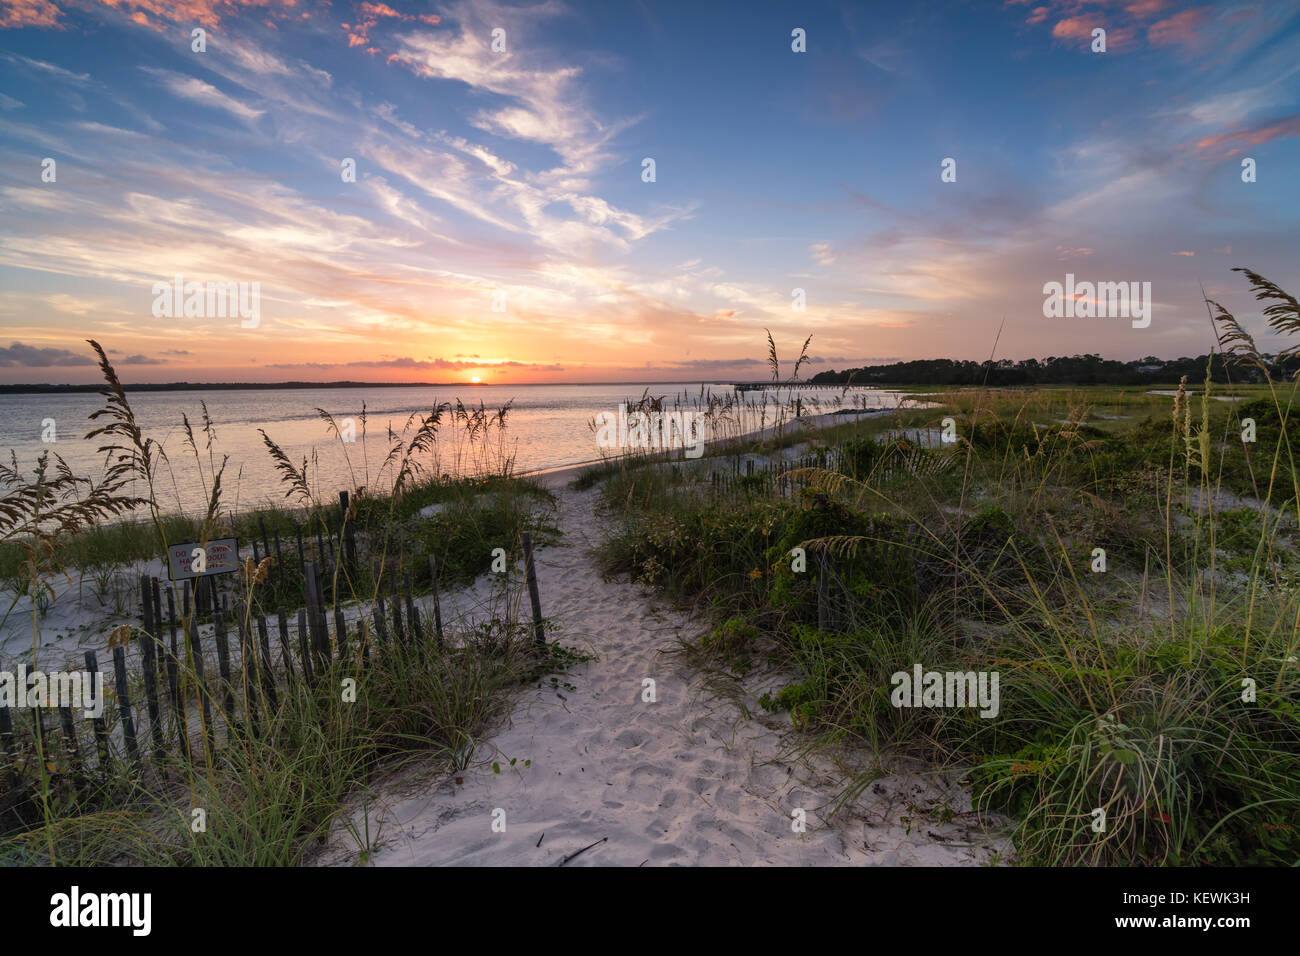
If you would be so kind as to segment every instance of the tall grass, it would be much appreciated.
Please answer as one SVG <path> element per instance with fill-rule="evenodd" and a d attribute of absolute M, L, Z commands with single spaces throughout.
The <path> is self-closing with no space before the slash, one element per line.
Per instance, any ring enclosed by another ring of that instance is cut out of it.
<path fill-rule="evenodd" d="M 45 736 L 18 727 L 19 753 L 3 756 L 4 773 L 34 784 L 4 801 L 10 831 L 0 834 L 0 861 L 30 861 L 41 846 L 47 863 L 295 864 L 325 836 L 343 805 L 378 774 L 417 757 L 445 770 L 465 766 L 483 736 L 506 711 L 512 688 L 565 662 L 555 644 L 539 650 L 520 618 L 519 576 L 511 576 L 474 621 L 454 622 L 443 638 L 372 648 L 369 627 L 353 661 L 333 660 L 315 681 L 289 680 L 275 692 L 277 669 L 256 652 L 237 662 L 232 678 L 246 715 L 267 714 L 265 721 L 209 727 L 209 714 L 220 714 L 220 702 L 202 679 L 188 639 L 177 667 L 186 706 L 179 732 L 189 741 L 189 721 L 198 722 L 192 761 L 176 754 L 152 757 L 141 775 L 115 760 L 79 777 L 44 751 Z M 214 449 L 216 435 L 205 405 L 199 432 L 183 417 L 184 442 L 208 500 L 202 513 L 191 515 L 164 512 L 160 476 L 171 465 L 160 445 L 143 432 L 104 349 L 92 341 L 105 381 L 103 407 L 90 416 L 107 471 L 99 484 L 74 476 L 60 459 L 42 455 L 30 479 L 14 463 L 0 468 L 0 544 L 32 595 L 48 590 L 59 561 L 93 568 L 108 559 L 163 558 L 171 542 L 254 534 L 266 519 L 283 531 L 302 518 L 334 534 L 326 523 L 329 506 L 310 456 L 293 461 L 269 434 L 261 433 L 291 507 L 240 515 L 222 501 L 226 461 Z M 377 473 L 349 471 L 353 484 L 338 543 L 352 522 L 379 573 L 339 560 L 331 590 L 338 607 L 353 603 L 368 621 L 380 580 L 406 573 L 431 586 L 429 555 L 434 555 L 446 583 L 471 581 L 486 570 L 494 546 L 515 552 L 522 531 L 532 529 L 542 545 L 556 534 L 542 520 L 551 495 L 535 483 L 516 479 L 506 430 L 509 405 L 494 411 L 441 405 L 387 435 L 388 453 Z M 284 601 L 267 556 L 257 565 L 248 557 L 240 571 L 242 625 L 252 635 L 255 618 Z M 199 609 L 175 592 L 182 634 L 187 634 Z M 337 421 L 317 410 L 330 435 L 348 450 Z M 102 524 L 143 508 L 148 523 Z M 33 600 L 33 663 L 40 642 L 41 618 Z M 345 677 L 356 681 L 355 700 L 344 700 L 338 691 Z M 136 630 L 134 637 L 168 653 L 159 636 Z M 104 714 L 111 742 L 121 731 L 110 707 Z M 201 831 L 191 825 L 196 808 L 211 822 Z M 139 498 L 122 494 L 128 486 L 146 489 Z M 210 746 L 224 727 L 224 747 Z"/>
<path fill-rule="evenodd" d="M 861 427 L 865 442 L 837 438 L 847 474 L 814 467 L 793 474 L 805 487 L 792 499 L 773 496 L 771 483 L 755 482 L 720 500 L 694 475 L 659 466 L 604 474 L 603 499 L 615 522 L 600 551 L 606 571 L 631 575 L 711 614 L 718 624 L 698 649 L 718 666 L 742 673 L 764 660 L 790 676 L 784 689 L 764 699 L 818 741 L 858 740 L 880 753 L 910 752 L 965 775 L 979 807 L 1012 813 L 1018 859 L 1038 864 L 1295 864 L 1300 857 L 1300 536 L 1300 487 L 1288 428 L 1297 384 L 1269 382 L 1251 393 L 1269 396 L 1240 406 L 1219 402 L 1209 378 L 1195 394 L 1184 383 L 1172 399 L 1124 390 L 959 390 L 927 395 L 941 406 L 907 414 L 907 424 L 937 426 L 945 414 L 957 420 L 959 441 L 930 450 L 914 446 L 880 419 Z M 891 676 L 920 662 L 927 671 L 999 671 L 1002 709 L 990 720 L 969 709 L 894 708 Z M 1250 273 L 1255 289 L 1276 303 L 1275 328 L 1294 330 L 1295 300 Z M 845 803 L 881 771 L 844 780 Z M 1255 418 L 1257 444 L 1241 442 L 1245 417 Z M 1263 363 L 1252 342 L 1237 351 L 1245 362 Z M 807 571 L 793 568 L 796 547 L 807 552 Z M 1129 418 L 1096 417 L 1102 403 Z M 1105 549 L 1106 571 L 1097 570 L 1097 548 Z"/>

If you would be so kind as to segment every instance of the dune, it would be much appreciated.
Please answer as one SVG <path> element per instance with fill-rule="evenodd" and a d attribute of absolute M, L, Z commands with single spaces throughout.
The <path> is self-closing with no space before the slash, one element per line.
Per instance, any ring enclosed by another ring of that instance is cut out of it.
<path fill-rule="evenodd" d="M 451 775 L 414 767 L 357 796 L 348 812 L 354 832 L 380 834 L 368 865 L 884 865 L 980 865 L 1008 855 L 1011 846 L 992 832 L 1001 821 L 976 819 L 967 793 L 947 776 L 897 761 L 840 814 L 830 813 L 849 769 L 870 767 L 871 753 L 819 753 L 800 757 L 788 714 L 768 715 L 757 704 L 758 695 L 779 685 L 782 674 L 755 674 L 736 686 L 736 696 L 716 694 L 674 653 L 682 640 L 692 640 L 707 622 L 678 611 L 626 581 L 603 581 L 588 550 L 599 534 L 595 492 L 565 489 L 568 471 L 547 476 L 560 501 L 556 522 L 566 533 L 559 544 L 540 550 L 536 564 L 544 615 L 559 622 L 559 641 L 595 656 L 557 679 L 523 691 L 507 724 L 480 746 L 470 767 Z M 341 822 L 315 864 L 355 865 L 360 859 L 358 844 Z M 654 681 L 654 702 L 645 699 L 646 680 Z M 798 810 L 806 825 L 797 833 Z"/>

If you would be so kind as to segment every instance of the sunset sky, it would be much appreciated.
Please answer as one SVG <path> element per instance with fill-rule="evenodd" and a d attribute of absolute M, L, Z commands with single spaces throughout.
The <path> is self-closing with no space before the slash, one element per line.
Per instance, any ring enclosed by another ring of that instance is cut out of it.
<path fill-rule="evenodd" d="M 178 0 L 0 0 L 0 382 L 88 382 L 97 379 L 85 338 L 99 339 L 129 381 L 310 380 L 548 382 L 765 378 L 766 327 L 791 362 L 810 333 L 813 371 L 909 358 L 987 358 L 1004 319 L 998 358 L 1095 352 L 1121 359 L 1204 354 L 1213 342 L 1198 282 L 1276 349 L 1235 266 L 1247 266 L 1300 293 L 1300 7 L 1293 1 L 1207 5 L 1158 0 L 916 4 L 550 2 L 522 5 Z M 1085 281 L 1151 281 L 1155 312 L 1149 329 L 1113 319 L 1044 318 L 1042 285 L 1070 273 Z M 260 325 L 219 317 L 155 317 L 153 284 L 184 280 L 261 283 Z M 1090 51 L 1092 28 L 1107 29 L 1107 52 Z M 941 160 L 957 160 L 956 182 L 940 182 Z M 1242 158 L 1256 160 L 1257 182 L 1242 183 Z M 791 51 L 792 29 L 806 30 L 807 53 Z M 206 30 L 206 52 L 191 50 L 192 28 Z M 356 182 L 340 176 L 344 158 L 356 160 Z M 55 182 L 42 182 L 43 159 L 56 161 Z M 495 28 L 505 30 L 505 53 L 490 49 Z M 806 312 L 792 309 L 793 289 L 806 291 Z M 642 181 L 644 158 L 654 159 L 656 182 Z"/>

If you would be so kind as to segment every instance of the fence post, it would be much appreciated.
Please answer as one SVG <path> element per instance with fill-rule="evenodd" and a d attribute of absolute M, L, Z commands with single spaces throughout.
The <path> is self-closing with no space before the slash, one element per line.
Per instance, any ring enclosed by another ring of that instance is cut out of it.
<path fill-rule="evenodd" d="M 336 640 L 337 644 L 337 655 L 340 660 L 345 662 L 347 653 L 347 630 L 343 609 L 336 604 L 334 611 Z"/>
<path fill-rule="evenodd" d="M 525 563 L 525 573 L 534 623 L 535 645 L 540 648 L 545 648 L 545 638 L 532 549 L 531 534 L 527 531 L 523 531 L 522 535 Z"/>
<path fill-rule="evenodd" d="M 413 583 L 412 576 L 409 571 L 406 576 L 406 597 L 407 625 L 410 632 L 412 641 L 416 643 L 418 648 L 422 643 L 423 637 L 417 616 L 413 598 Z"/>
<path fill-rule="evenodd" d="M 264 557 L 271 556 L 270 543 L 267 532 L 263 514 L 258 513 L 258 522 L 263 544 L 262 552 Z"/>
<path fill-rule="evenodd" d="M 431 575 L 435 634 L 439 650 L 443 650 L 443 630 L 441 617 L 438 578 L 438 571 L 436 557 L 431 554 L 429 560 Z"/>
<path fill-rule="evenodd" d="M 179 687 L 178 672 L 178 652 L 173 591 L 170 587 L 167 591 L 168 617 L 168 624 L 170 639 L 170 648 L 164 648 L 164 668 L 172 709 L 172 721 L 182 750 L 187 759 L 190 757 L 189 747 L 188 722 Z M 156 600 L 158 593 L 155 589 Z"/>
<path fill-rule="evenodd" d="M 306 604 L 305 619 L 310 630 L 310 647 L 316 658 L 315 665 L 311 668 L 312 672 L 318 669 L 321 662 L 322 638 L 320 625 L 318 620 L 323 614 L 317 563 L 309 560 L 304 567 L 304 579 L 306 587 Z M 300 636 L 300 644 L 305 654 L 309 646 Z M 300 627 L 304 619 L 300 611 Z"/>
<path fill-rule="evenodd" d="M 43 707 L 37 706 L 31 709 L 35 739 L 39 752 L 43 754 L 49 753 L 46 747 L 43 718 Z M 29 695 L 34 681 L 34 675 L 28 674 L 27 679 L 27 685 L 20 690 L 24 697 L 30 699 Z"/>
<path fill-rule="evenodd" d="M 304 676 L 308 684 L 314 684 L 314 671 L 311 661 L 311 650 L 308 635 L 308 613 L 306 609 L 299 609 L 298 618 L 300 661 Z"/>
<path fill-rule="evenodd" d="M 261 682 L 265 699 L 264 704 L 273 711 L 278 705 L 274 676 L 273 672 L 268 630 L 265 614 L 259 614 L 257 621 L 258 631 L 261 653 Z M 272 714 L 268 713 L 268 719 Z"/>
<path fill-rule="evenodd" d="M 79 744 L 77 740 L 72 714 L 70 706 L 64 705 L 59 707 L 59 712 L 65 747 L 73 770 L 78 774 L 82 772 Z"/>
<path fill-rule="evenodd" d="M 245 618 L 251 615 L 251 611 L 241 600 L 237 600 L 235 606 L 235 616 L 240 642 L 240 666 L 242 675 L 241 686 L 244 710 L 244 718 L 250 732 L 255 738 L 258 734 L 256 712 L 253 705 L 256 699 L 256 683 L 250 693 L 249 681 L 255 679 L 259 669 L 256 663 L 256 653 L 251 632 L 251 621 Z"/>
<path fill-rule="evenodd" d="M 17 755 L 10 712 L 10 708 L 6 706 L 0 706 L 0 750 L 7 759 L 8 769 L 8 784 L 10 792 L 17 793 L 19 784 L 17 774 L 14 765 L 17 759 Z"/>
<path fill-rule="evenodd" d="M 147 575 L 140 575 L 139 582 L 141 595 L 142 615 L 141 613 L 143 627 L 145 631 L 151 634 L 155 632 L 155 626 L 152 617 L 152 604 Z"/>
<path fill-rule="evenodd" d="M 92 719 L 99 758 L 99 770 L 107 771 L 109 759 L 108 737 L 104 718 L 100 716 Z M 87 672 L 91 675 L 92 686 L 99 671 L 95 651 L 85 651 L 85 659 Z"/>
<path fill-rule="evenodd" d="M 286 679 L 291 682 L 295 675 L 292 662 L 291 645 L 288 628 L 288 623 L 285 608 L 281 606 L 277 609 L 278 627 L 281 643 L 283 661 L 286 669 Z"/>
<path fill-rule="evenodd" d="M 284 574 L 278 523 L 274 529 L 275 557 L 275 564 L 280 591 L 282 597 L 284 588 Z"/>
<path fill-rule="evenodd" d="M 348 519 L 350 500 L 348 491 L 344 490 L 339 492 L 342 516 L 343 546 L 349 568 L 355 570 L 357 562 L 353 522 Z"/>
<path fill-rule="evenodd" d="M 156 649 L 153 642 L 157 639 L 152 633 L 147 633 L 141 638 L 142 668 L 147 712 L 150 724 L 151 736 L 156 756 L 160 756 L 163 749 L 162 729 L 159 721 L 160 709 L 156 681 Z"/>
<path fill-rule="evenodd" d="M 205 743 L 209 752 L 215 754 L 215 734 L 212 722 L 210 699 L 206 684 L 202 651 L 196 619 L 192 614 L 186 620 L 186 634 L 190 650 L 190 655 L 197 685 L 197 689 L 201 705 Z"/>
<path fill-rule="evenodd" d="M 387 614 L 383 589 L 383 583 L 381 563 L 378 559 L 372 559 L 372 577 L 374 585 L 375 604 L 374 609 L 374 619 L 378 636 L 384 644 L 388 643 L 387 631 L 385 622 Z"/>
<path fill-rule="evenodd" d="M 395 644 L 401 645 L 407 641 L 403 624 L 401 602 L 396 570 L 389 575 L 390 587 L 390 592 L 394 629 Z"/>
<path fill-rule="evenodd" d="M 228 732 L 233 731 L 235 719 L 228 640 L 224 616 L 219 610 L 214 610 L 213 615 L 216 647 L 218 656 L 219 673 L 223 689 L 222 701 L 227 723 Z"/>
<path fill-rule="evenodd" d="M 131 711 L 125 663 L 125 648 L 119 645 L 113 648 L 112 652 L 118 702 L 126 746 L 133 762 L 139 764 L 139 754 L 134 722 Z"/>

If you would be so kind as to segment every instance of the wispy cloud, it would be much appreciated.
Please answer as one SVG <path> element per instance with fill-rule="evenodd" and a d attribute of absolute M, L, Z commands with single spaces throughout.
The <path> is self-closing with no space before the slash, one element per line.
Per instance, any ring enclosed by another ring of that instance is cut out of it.
<path fill-rule="evenodd" d="M 256 119 L 264 115 L 266 111 L 251 107 L 237 100 L 201 79 L 154 67 L 143 67 L 144 71 L 158 78 L 166 89 L 177 96 L 207 106 L 223 110 L 238 118 L 246 121 Z"/>

